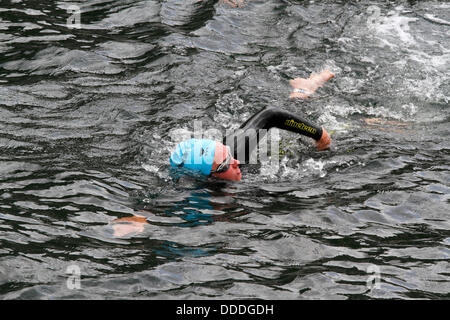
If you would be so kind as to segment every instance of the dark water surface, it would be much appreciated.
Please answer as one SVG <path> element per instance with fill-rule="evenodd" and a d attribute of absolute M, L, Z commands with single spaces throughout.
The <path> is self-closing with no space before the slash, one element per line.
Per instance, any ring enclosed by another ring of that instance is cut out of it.
<path fill-rule="evenodd" d="M 133 0 L 52 1 L 0 0 L 0 297 L 4 299 L 114 299 L 118 298 L 223 299 L 358 299 L 362 298 L 435 299 L 450 298 L 450 108 L 450 4 L 446 1 L 274 1 L 247 0 L 241 9 L 217 1 Z M 333 149 L 319 153 L 295 135 L 279 132 L 282 155 L 278 167 L 266 162 L 244 169 L 241 183 L 200 180 L 194 177 L 175 178 L 168 168 L 168 158 L 180 132 L 191 134 L 199 123 L 202 129 L 234 129 L 266 104 L 297 112 L 326 127 L 333 137 Z M 304 77 L 328 67 L 337 75 L 309 101 L 289 101 L 289 78 Z M 113 223 L 114 219 L 143 215 L 148 223 Z M 80 28 L 76 28 L 77 13 L 68 11 L 70 4 L 80 6 Z M 118 236 L 119 228 L 134 226 L 135 232 Z"/>

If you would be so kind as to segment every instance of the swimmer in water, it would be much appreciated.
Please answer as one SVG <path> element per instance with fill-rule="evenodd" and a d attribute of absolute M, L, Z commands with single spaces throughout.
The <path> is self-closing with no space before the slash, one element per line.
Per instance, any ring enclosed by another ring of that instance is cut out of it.
<path fill-rule="evenodd" d="M 203 139 L 192 139 L 179 143 L 170 157 L 170 162 L 173 167 L 181 167 L 198 171 L 207 176 L 213 176 L 225 180 L 240 181 L 242 176 L 239 165 L 248 161 L 251 153 L 256 145 L 249 142 L 255 138 L 257 143 L 262 137 L 258 129 L 268 129 L 274 127 L 298 133 L 315 139 L 317 150 L 324 150 L 330 147 L 331 141 L 330 137 L 326 130 L 291 113 L 271 108 L 264 108 L 249 119 L 237 130 L 232 134 L 224 138 L 223 142 Z M 319 87 L 335 76 L 327 70 L 317 74 L 312 74 L 308 79 L 298 78 L 291 80 L 290 84 L 294 89 L 290 96 L 292 98 L 308 99 Z M 113 221 L 112 225 L 114 236 L 119 237 L 127 236 L 134 233 L 140 233 L 144 231 L 144 227 L 148 222 L 145 214 L 150 212 L 142 211 L 144 215 L 138 214 L 131 217 L 120 218 Z M 230 219 L 230 213 L 218 216 L 212 214 L 211 219 L 215 221 Z M 238 212 L 231 215 L 241 215 L 247 212 Z M 238 144 L 241 138 L 245 138 L 244 143 Z M 182 208 L 181 211 L 191 212 L 187 210 Z M 237 160 L 240 154 L 242 159 Z M 189 210 L 193 209 L 189 205 Z"/>
<path fill-rule="evenodd" d="M 199 172 L 204 175 L 232 181 L 240 181 L 242 176 L 239 165 L 249 163 L 250 155 L 268 130 L 273 127 L 301 134 L 315 140 L 317 149 L 322 151 L 330 147 L 331 139 L 327 131 L 321 127 L 292 113 L 274 108 L 266 107 L 247 120 L 240 128 L 220 142 L 206 139 L 192 139 L 182 142 L 177 145 L 170 158 L 171 166 L 177 168 L 183 168 Z M 318 74 L 312 74 L 308 79 L 298 78 L 291 80 L 290 84 L 294 89 L 289 97 L 294 98 L 307 99 L 320 87 L 333 78 L 334 74 L 326 70 Z"/>

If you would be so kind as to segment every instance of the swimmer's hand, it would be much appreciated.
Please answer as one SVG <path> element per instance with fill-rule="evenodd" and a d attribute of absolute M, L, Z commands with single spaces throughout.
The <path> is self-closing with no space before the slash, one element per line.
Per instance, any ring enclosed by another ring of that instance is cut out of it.
<path fill-rule="evenodd" d="M 311 74 L 308 79 L 301 78 L 297 78 L 290 80 L 290 84 L 295 90 L 290 94 L 290 98 L 297 98 L 306 99 L 315 92 L 318 88 L 323 86 L 324 84 L 335 76 L 333 73 L 328 70 L 324 70 L 318 74 Z"/>
<path fill-rule="evenodd" d="M 322 126 L 322 135 L 320 139 L 321 140 L 316 141 L 316 149 L 320 151 L 325 150 L 329 148 L 331 144 L 331 140 L 330 136 L 326 130 Z"/>
<path fill-rule="evenodd" d="M 114 220 L 112 225 L 115 237 L 121 237 L 129 235 L 131 233 L 140 233 L 144 231 L 144 226 L 147 222 L 145 217 L 141 216 L 134 216 L 130 217 L 126 217 Z"/>

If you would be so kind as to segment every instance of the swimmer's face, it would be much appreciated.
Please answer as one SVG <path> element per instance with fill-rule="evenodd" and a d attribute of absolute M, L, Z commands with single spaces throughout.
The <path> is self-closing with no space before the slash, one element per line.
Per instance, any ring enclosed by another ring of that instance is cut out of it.
<path fill-rule="evenodd" d="M 221 164 L 228 161 L 228 168 L 226 171 L 218 173 L 212 173 L 212 176 L 223 179 L 228 180 L 236 181 L 240 181 L 242 176 L 239 166 L 240 162 L 232 157 L 230 153 L 228 148 L 220 142 L 216 142 L 216 147 L 214 156 L 214 160 L 212 170 L 217 170 Z"/>

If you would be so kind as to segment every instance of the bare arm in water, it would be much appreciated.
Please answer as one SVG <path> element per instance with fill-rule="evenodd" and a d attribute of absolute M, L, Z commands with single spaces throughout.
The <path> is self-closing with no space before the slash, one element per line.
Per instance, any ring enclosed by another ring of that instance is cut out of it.
<path fill-rule="evenodd" d="M 324 70 L 318 74 L 311 74 L 309 78 L 305 79 L 306 78 L 297 78 L 290 80 L 290 84 L 294 89 L 292 93 L 290 94 L 290 98 L 295 98 L 306 99 L 310 97 L 316 90 L 324 85 L 324 84 L 335 76 L 333 73 L 328 70 Z"/>

